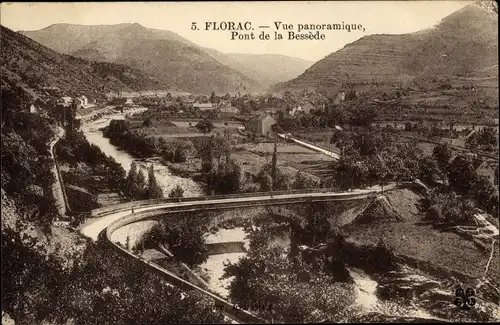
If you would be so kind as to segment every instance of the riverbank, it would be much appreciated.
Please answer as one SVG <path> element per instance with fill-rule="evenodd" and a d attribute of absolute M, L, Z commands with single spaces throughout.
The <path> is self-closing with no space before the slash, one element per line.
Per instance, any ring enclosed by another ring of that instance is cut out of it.
<path fill-rule="evenodd" d="M 147 109 L 138 107 L 134 110 L 129 110 L 119 114 L 113 114 L 87 123 L 82 127 L 85 136 L 89 142 L 96 145 L 106 154 L 113 158 L 128 172 L 133 161 L 136 162 L 139 168 L 147 175 L 147 168 L 153 165 L 156 178 L 163 191 L 164 197 L 167 197 L 171 190 L 178 186 L 183 188 L 185 197 L 195 196 L 199 196 L 203 195 L 203 190 L 202 186 L 191 179 L 174 175 L 167 166 L 161 164 L 158 160 L 154 161 L 146 161 L 135 157 L 111 144 L 109 139 L 105 138 L 99 129 L 108 125 L 112 119 L 123 119 L 126 114 L 139 114 Z"/>

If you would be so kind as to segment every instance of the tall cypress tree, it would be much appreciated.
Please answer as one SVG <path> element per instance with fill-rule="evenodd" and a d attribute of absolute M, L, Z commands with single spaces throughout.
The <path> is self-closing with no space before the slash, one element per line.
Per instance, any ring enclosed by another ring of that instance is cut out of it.
<path fill-rule="evenodd" d="M 139 170 L 138 172 L 137 179 L 136 183 L 133 188 L 133 197 L 136 199 L 143 199 L 147 198 L 146 178 L 145 177 L 143 170 Z"/>
<path fill-rule="evenodd" d="M 163 198 L 163 191 L 159 185 L 156 179 L 154 172 L 154 168 L 152 163 L 148 169 L 148 180 L 147 193 L 147 197 L 150 199 Z"/>
<path fill-rule="evenodd" d="M 277 166 L 277 144 L 275 140 L 274 145 L 274 149 L 272 158 L 271 169 L 271 180 L 272 178 L 271 190 L 273 191 L 276 185 L 277 181 L 277 174 L 276 170 Z"/>
<path fill-rule="evenodd" d="M 126 180 L 126 193 L 129 197 L 133 198 L 134 192 L 134 188 L 137 182 L 138 174 L 137 168 L 137 164 L 133 161 Z"/>

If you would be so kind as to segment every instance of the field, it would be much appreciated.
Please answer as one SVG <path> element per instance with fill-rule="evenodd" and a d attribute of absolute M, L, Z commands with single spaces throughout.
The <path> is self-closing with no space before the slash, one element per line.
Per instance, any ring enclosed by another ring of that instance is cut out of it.
<path fill-rule="evenodd" d="M 278 157 L 277 165 L 281 167 L 286 174 L 295 175 L 300 170 L 319 177 L 325 173 L 328 166 L 333 160 L 332 158 L 322 154 L 310 150 L 295 144 L 283 143 L 278 143 L 277 147 Z M 237 145 L 233 150 L 232 156 L 240 162 L 243 166 L 245 171 L 254 174 L 258 173 L 264 164 L 271 162 L 274 145 L 273 143 L 249 143 Z"/>
<path fill-rule="evenodd" d="M 227 128 L 232 129 L 236 129 L 241 128 L 239 129 L 244 129 L 244 125 L 238 122 L 229 121 L 227 122 L 213 122 L 214 127 L 217 128 L 223 128 L 221 129 Z M 180 128 L 189 128 L 193 127 L 197 124 L 198 120 L 194 120 L 190 121 L 171 121 L 171 123 Z"/>
<path fill-rule="evenodd" d="M 214 127 L 210 133 L 204 134 L 198 130 L 195 126 L 199 120 L 178 120 L 172 121 L 162 118 L 151 118 L 151 126 L 143 126 L 142 123 L 147 118 L 143 116 L 130 118 L 133 129 L 140 129 L 145 135 L 150 136 L 168 138 L 190 138 L 208 136 L 222 134 L 227 128 L 232 134 L 236 134 L 239 127 L 241 129 L 245 127 L 240 123 L 231 121 L 225 122 L 213 122 Z"/>

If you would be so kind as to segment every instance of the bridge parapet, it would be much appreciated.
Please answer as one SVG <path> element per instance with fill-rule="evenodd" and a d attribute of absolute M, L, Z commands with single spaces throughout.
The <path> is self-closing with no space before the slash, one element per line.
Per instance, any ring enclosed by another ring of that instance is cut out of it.
<path fill-rule="evenodd" d="M 158 205 L 163 204 L 201 201 L 207 201 L 209 200 L 214 201 L 228 199 L 243 198 L 266 197 L 271 195 L 276 199 L 280 196 L 284 195 L 303 194 L 312 194 L 317 193 L 332 194 L 332 196 L 339 195 L 346 197 L 350 195 L 353 197 L 361 195 L 366 192 L 332 192 L 330 189 L 321 188 L 319 189 L 308 189 L 283 191 L 263 192 L 243 193 L 226 195 L 204 196 L 180 198 L 167 198 L 147 200 L 127 202 L 92 210 L 91 215 L 92 217 L 96 217 L 109 214 L 115 212 L 129 210 L 133 208 L 138 208 Z M 387 191 L 395 188 L 395 184 L 388 184 L 384 189 Z M 368 193 L 373 193 L 377 191 L 365 191 Z"/>

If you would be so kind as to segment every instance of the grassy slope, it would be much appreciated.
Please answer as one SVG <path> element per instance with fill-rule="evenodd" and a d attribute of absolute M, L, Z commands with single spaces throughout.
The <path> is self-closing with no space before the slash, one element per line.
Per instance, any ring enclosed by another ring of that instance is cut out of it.
<path fill-rule="evenodd" d="M 403 218 L 402 222 L 374 222 L 370 224 L 347 226 L 346 231 L 355 242 L 376 244 L 382 237 L 387 245 L 394 250 L 395 254 L 401 255 L 428 262 L 439 267 L 445 268 L 476 278 L 482 277 L 491 251 L 482 251 L 471 241 L 451 232 L 442 232 L 427 224 L 421 223 L 422 216 L 418 209 L 419 196 L 408 190 L 399 190 L 387 194 L 387 198 Z M 500 271 L 498 262 L 493 260 L 490 269 L 489 276 L 494 280 L 494 274 L 498 275 Z"/>

